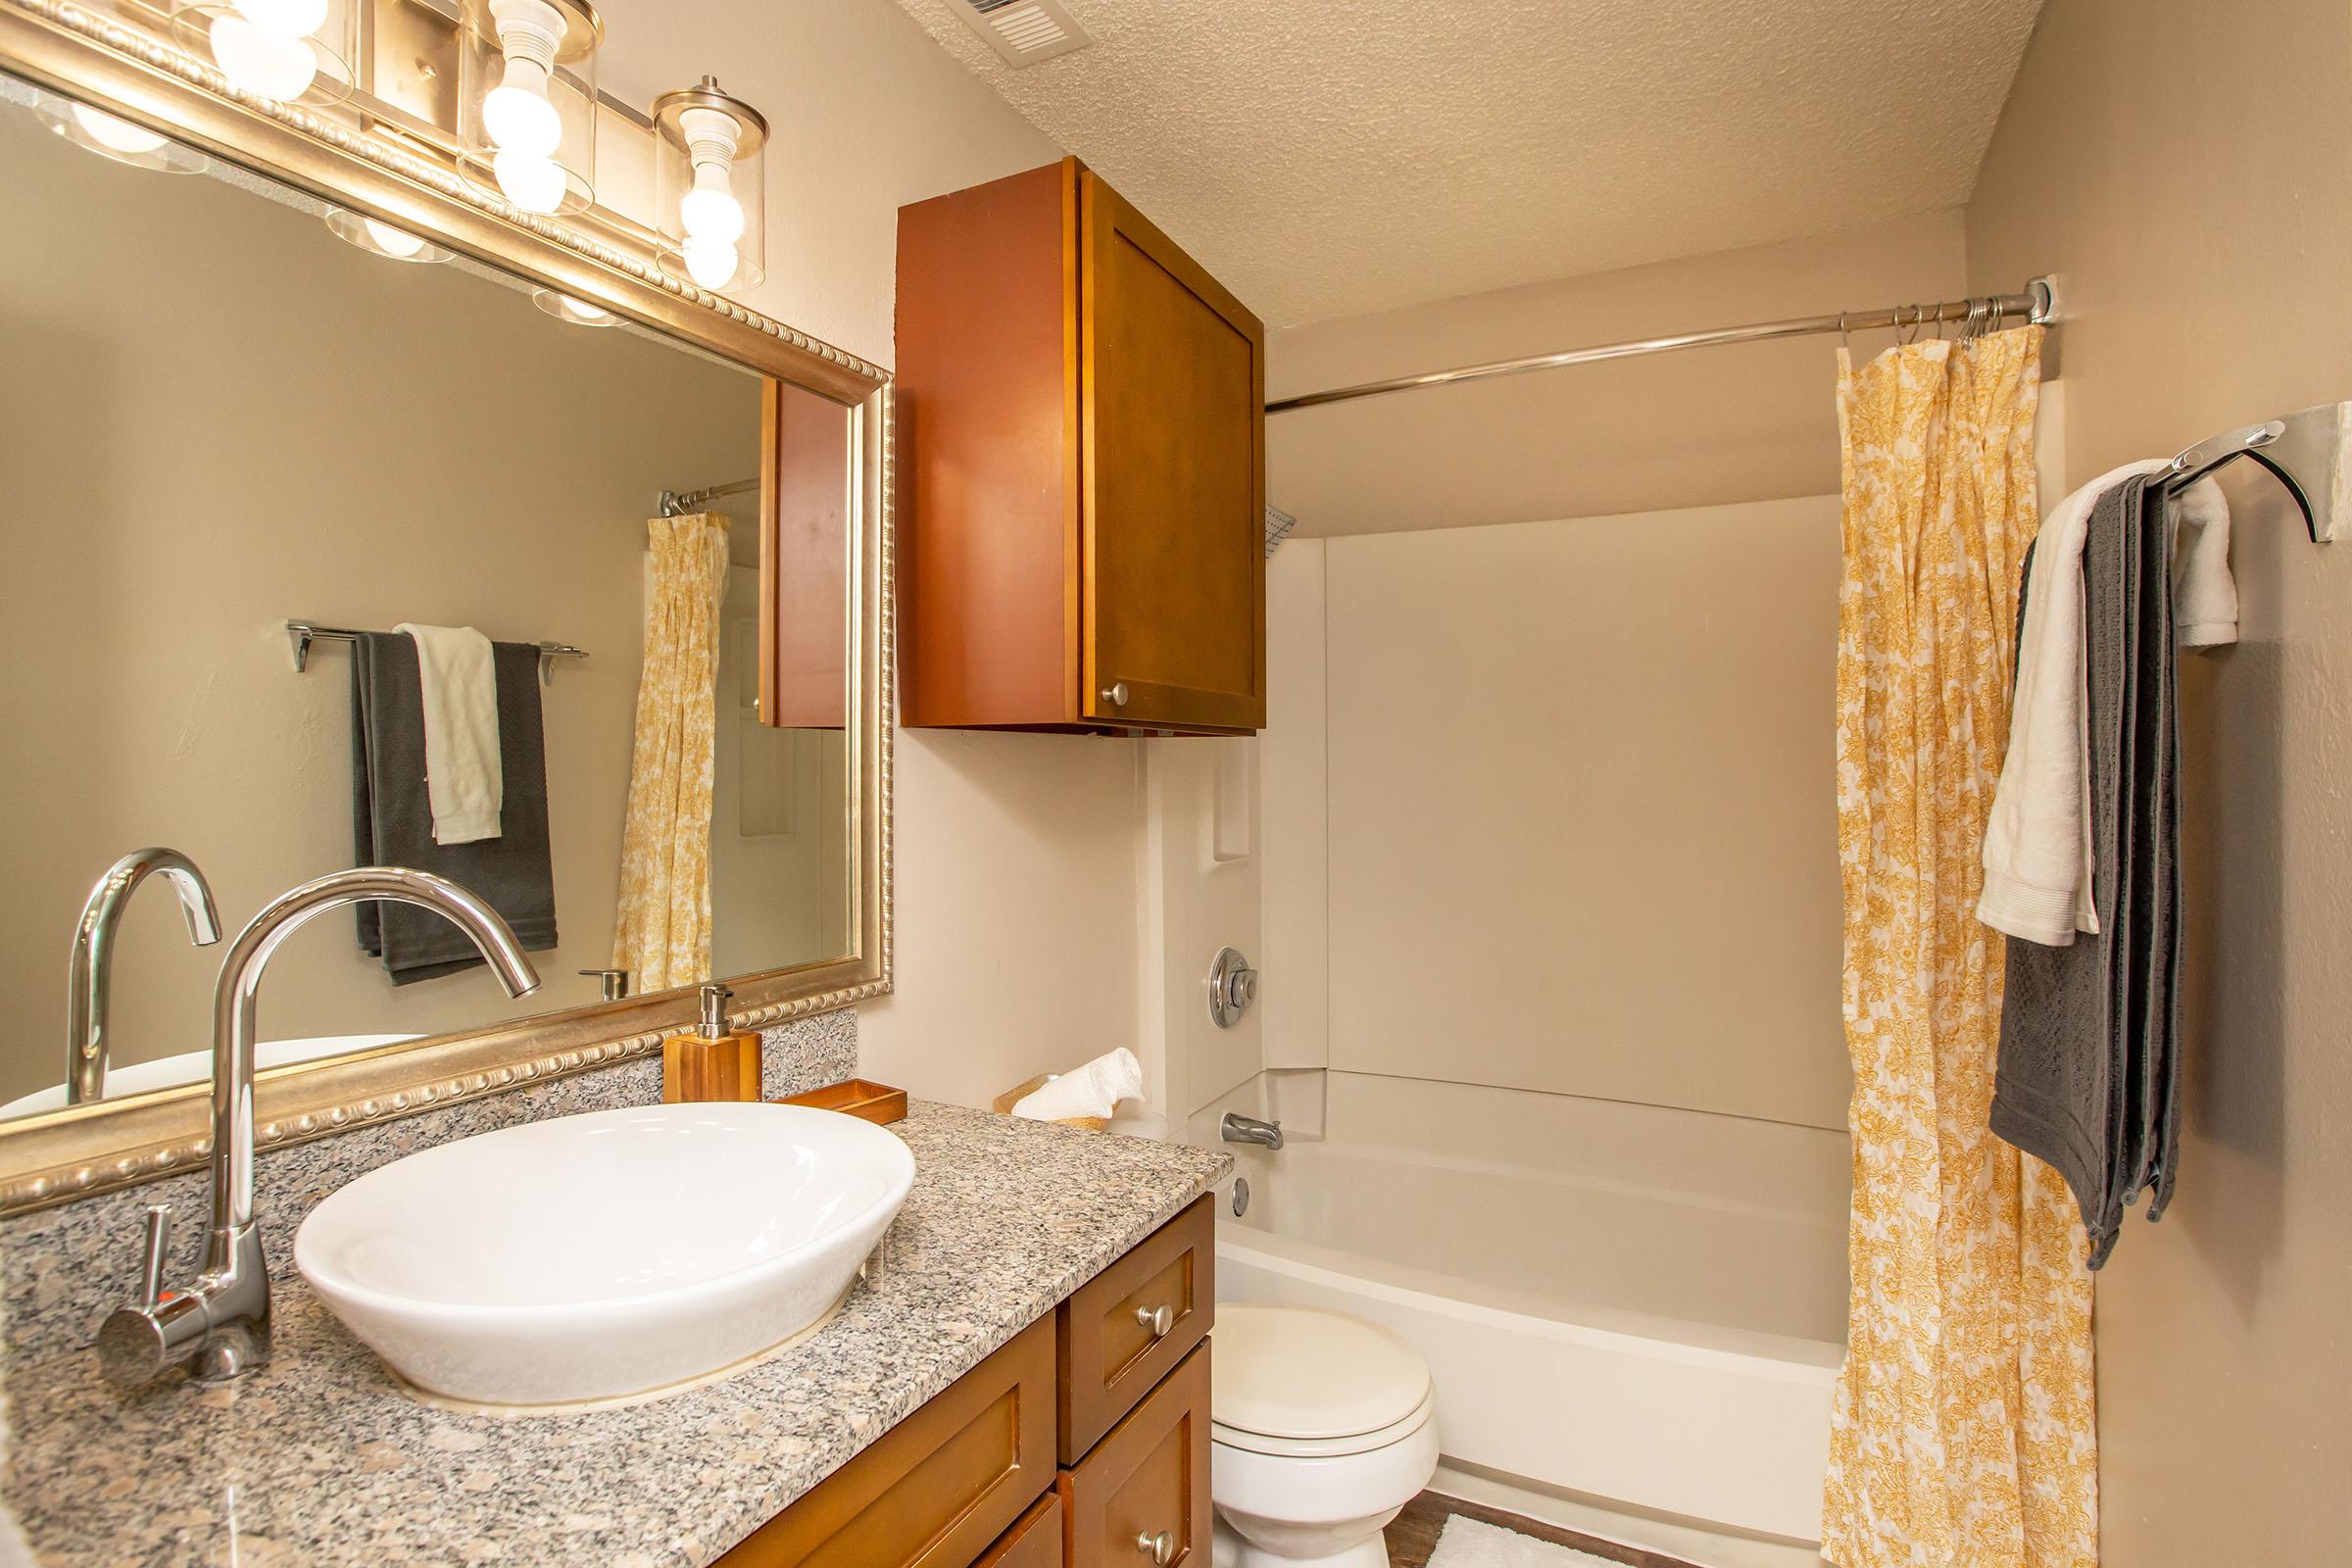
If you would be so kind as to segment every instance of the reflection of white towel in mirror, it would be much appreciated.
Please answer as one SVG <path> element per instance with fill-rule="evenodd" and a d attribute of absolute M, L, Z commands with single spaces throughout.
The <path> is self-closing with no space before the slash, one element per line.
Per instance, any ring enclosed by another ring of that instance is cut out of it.
<path fill-rule="evenodd" d="M 422 703 L 427 780 L 435 843 L 448 846 L 500 837 L 504 785 L 492 643 L 473 627 L 443 627 L 403 621 L 394 628 L 416 644 Z"/>

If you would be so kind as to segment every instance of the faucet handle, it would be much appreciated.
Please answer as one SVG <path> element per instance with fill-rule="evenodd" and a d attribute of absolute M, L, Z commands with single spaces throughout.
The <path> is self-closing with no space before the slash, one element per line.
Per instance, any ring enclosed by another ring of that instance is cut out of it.
<path fill-rule="evenodd" d="M 161 1204 L 146 1208 L 141 1301 L 116 1309 L 103 1323 L 95 1345 L 102 1376 L 121 1387 L 134 1387 L 147 1382 L 177 1361 L 184 1360 L 202 1347 L 209 1332 L 210 1314 L 201 1293 L 172 1293 L 167 1301 L 162 1279 L 172 1209 Z"/>
<path fill-rule="evenodd" d="M 149 1309 L 160 1305 L 163 1294 L 162 1282 L 172 1211 L 170 1204 L 155 1204 L 145 1208 L 145 1235 L 140 1304 Z"/>
<path fill-rule="evenodd" d="M 600 981 L 601 999 L 606 1002 L 624 1000 L 629 995 L 630 971 L 625 968 L 590 968 L 577 971 L 582 977 L 595 978 Z"/>

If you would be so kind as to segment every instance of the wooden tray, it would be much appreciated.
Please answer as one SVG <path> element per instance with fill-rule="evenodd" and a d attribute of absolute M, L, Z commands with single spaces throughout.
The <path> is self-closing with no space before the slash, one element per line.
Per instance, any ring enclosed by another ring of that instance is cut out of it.
<path fill-rule="evenodd" d="M 992 1108 L 999 1113 L 1009 1115 L 1020 1101 L 1059 1075 L 1050 1073 L 1039 1075 L 997 1097 L 992 1103 Z M 1078 1127 L 1089 1131 L 1102 1132 L 1108 1128 L 1108 1120 L 1104 1118 L 1085 1117 L 1056 1118 L 1058 1124 Z"/>
<path fill-rule="evenodd" d="M 773 1102 L 835 1110 L 880 1124 L 891 1123 L 904 1118 L 907 1112 L 907 1093 L 904 1090 L 860 1078 L 854 1078 L 797 1095 L 782 1098 Z"/>

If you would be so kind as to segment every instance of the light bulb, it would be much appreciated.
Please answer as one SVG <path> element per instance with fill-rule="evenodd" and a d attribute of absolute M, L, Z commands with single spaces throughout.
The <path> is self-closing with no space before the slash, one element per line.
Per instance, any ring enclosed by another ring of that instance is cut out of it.
<path fill-rule="evenodd" d="M 167 145 L 167 138 L 113 116 L 76 103 L 70 111 L 74 122 L 87 136 L 109 150 L 131 155 L 146 155 L 159 151 Z"/>
<path fill-rule="evenodd" d="M 567 187 L 566 175 L 561 167 L 544 157 L 529 157 L 503 150 L 492 159 L 494 175 L 502 191 L 514 206 L 526 212 L 538 214 L 554 214 L 561 209 Z"/>
<path fill-rule="evenodd" d="M 224 14 L 214 19 L 209 33 L 212 52 L 223 74 L 235 85 L 247 91 L 284 102 L 296 101 L 311 85 L 317 74 L 317 59 L 307 38 L 271 35 L 238 14 Z"/>
<path fill-rule="evenodd" d="M 326 21 L 329 9 L 327 0 L 233 0 L 236 11 L 263 32 L 290 39 L 315 33 Z"/>
<path fill-rule="evenodd" d="M 568 295 L 561 296 L 562 303 L 567 312 L 589 322 L 601 322 L 609 317 L 610 313 L 602 308 L 578 300 Z"/>
<path fill-rule="evenodd" d="M 371 219 L 363 219 L 362 222 L 365 232 L 377 249 L 389 256 L 405 260 L 418 255 L 425 247 L 426 240 Z"/>
<path fill-rule="evenodd" d="M 547 96 L 548 74 L 539 64 L 525 57 L 509 57 L 500 85 L 485 96 L 481 112 L 483 127 L 489 139 L 501 151 L 531 159 L 546 159 L 556 152 L 564 136 L 560 116 Z"/>
<path fill-rule="evenodd" d="M 730 247 L 741 237 L 747 224 L 744 210 L 729 188 L 725 167 L 708 163 L 697 170 L 694 188 L 681 197 L 680 220 L 687 238 Z"/>
<path fill-rule="evenodd" d="M 734 277 L 740 262 L 739 253 L 731 242 L 707 240 L 697 237 L 688 239 L 682 247 L 682 256 L 690 277 L 702 287 L 714 291 L 723 287 Z"/>

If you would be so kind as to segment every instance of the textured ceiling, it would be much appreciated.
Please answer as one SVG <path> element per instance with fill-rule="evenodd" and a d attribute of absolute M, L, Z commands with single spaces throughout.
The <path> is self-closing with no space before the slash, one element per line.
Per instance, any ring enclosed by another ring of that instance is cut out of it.
<path fill-rule="evenodd" d="M 1356 0 L 1065 0 L 1097 44 L 1015 72 L 957 21 L 953 0 L 898 0 L 948 50 L 1046 132 L 1085 159 L 1276 326 L 1822 232 L 1957 206 L 1966 200 L 2041 0 L 1456 0 L 1453 5 L 1375 5 Z"/>

